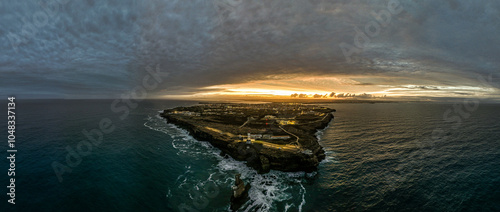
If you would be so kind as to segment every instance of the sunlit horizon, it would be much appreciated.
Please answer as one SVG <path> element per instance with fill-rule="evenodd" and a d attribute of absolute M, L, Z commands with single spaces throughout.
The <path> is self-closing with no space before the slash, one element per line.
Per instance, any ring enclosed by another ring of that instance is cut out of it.
<path fill-rule="evenodd" d="M 458 86 L 446 85 L 434 82 L 422 81 L 414 80 L 415 84 L 396 84 L 390 83 L 390 79 L 386 78 L 386 83 L 379 78 L 361 77 L 341 77 L 321 76 L 313 77 L 309 76 L 307 77 L 298 77 L 279 79 L 261 80 L 257 80 L 241 83 L 215 85 L 203 87 L 190 93 L 184 94 L 171 94 L 161 95 L 160 98 L 175 99 L 223 99 L 246 98 L 256 99 L 261 98 L 296 99 L 346 99 L 401 100 L 408 100 L 408 99 L 425 101 L 430 99 L 443 98 L 488 98 L 495 97 L 495 89 L 486 87 L 476 86 Z"/>

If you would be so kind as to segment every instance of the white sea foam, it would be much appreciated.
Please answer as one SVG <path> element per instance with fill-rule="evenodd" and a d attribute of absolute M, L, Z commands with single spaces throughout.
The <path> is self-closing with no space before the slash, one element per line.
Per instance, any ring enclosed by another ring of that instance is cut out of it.
<path fill-rule="evenodd" d="M 338 160 L 336 160 L 336 155 L 337 153 L 330 148 L 326 148 L 324 149 L 325 151 L 325 157 L 326 155 L 325 159 L 320 162 L 320 164 L 337 163 L 338 163 Z"/>
<path fill-rule="evenodd" d="M 301 203 L 298 208 L 299 210 L 299 212 L 303 211 L 302 210 L 303 205 L 304 206 L 306 202 L 305 198 L 306 190 L 302 184 L 302 183 L 299 182 L 300 185 L 303 190 L 302 195 L 302 199 Z"/>
<path fill-rule="evenodd" d="M 202 156 L 216 158 L 218 162 L 214 167 L 207 168 L 206 171 L 210 173 L 206 181 L 212 181 L 219 186 L 230 187 L 234 181 L 233 177 L 235 173 L 240 173 L 245 183 L 250 183 L 251 187 L 249 194 L 250 200 L 240 209 L 243 211 L 260 211 L 279 210 L 275 205 L 278 203 L 284 203 L 284 208 L 279 209 L 282 210 L 297 210 L 301 211 L 306 202 L 305 197 L 306 190 L 302 183 L 304 181 L 315 176 L 318 173 L 292 172 L 293 173 L 286 172 L 274 171 L 264 174 L 259 174 L 253 169 L 246 166 L 245 162 L 235 160 L 231 157 L 225 158 L 220 155 L 220 151 L 207 142 L 199 142 L 189 135 L 189 132 L 174 125 L 166 123 L 164 118 L 158 116 L 153 117 L 148 117 L 144 126 L 156 131 L 162 132 L 168 135 L 172 138 L 172 147 L 178 150 L 178 155 L 182 154 L 186 154 L 198 157 Z M 202 183 L 192 172 L 189 167 L 185 167 L 187 171 L 179 177 L 176 181 L 179 190 L 172 190 L 173 195 L 181 191 L 188 186 L 195 186 L 195 188 Z M 218 179 L 213 175 L 216 173 L 223 177 Z M 294 204 L 297 200 L 301 200 L 300 205 Z M 189 193 L 189 198 L 193 198 Z"/>
<path fill-rule="evenodd" d="M 243 162 L 230 158 L 221 160 L 218 164 L 219 169 L 225 172 L 233 172 L 242 174 L 242 178 L 245 182 L 250 183 L 251 187 L 249 193 L 250 201 L 248 202 L 242 207 L 243 211 L 264 211 L 275 210 L 274 205 L 278 202 L 286 202 L 286 210 L 290 209 L 290 207 L 295 206 L 293 203 L 293 199 L 300 198 L 299 196 L 294 196 L 293 187 L 298 185 L 306 177 L 313 177 L 316 173 L 295 172 L 291 173 L 287 173 L 276 171 L 272 171 L 269 173 L 261 175 L 254 170 L 246 166 Z M 303 194 L 302 199 L 302 206 L 305 205 L 305 197 Z M 292 201 L 290 205 L 287 201 Z"/>
<path fill-rule="evenodd" d="M 333 150 L 325 148 L 325 159 L 320 162 L 320 164 L 334 163 L 338 163 L 338 162 L 335 158 L 336 153 Z M 317 139 L 321 146 L 325 146 L 322 142 L 322 138 L 324 135 L 326 130 L 329 129 L 330 125 L 332 124 L 333 120 L 329 122 L 329 124 L 324 129 L 318 130 L 315 134 Z"/>
<path fill-rule="evenodd" d="M 168 198 L 172 197 L 171 190 L 172 189 L 168 188 L 168 193 L 167 191 L 166 197 Z"/>

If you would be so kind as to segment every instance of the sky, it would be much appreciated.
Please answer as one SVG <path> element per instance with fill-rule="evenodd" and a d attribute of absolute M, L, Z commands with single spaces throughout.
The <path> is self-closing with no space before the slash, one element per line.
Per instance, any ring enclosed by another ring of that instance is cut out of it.
<path fill-rule="evenodd" d="M 151 70 L 163 73 L 158 85 L 146 91 L 147 98 L 226 98 L 246 96 L 259 97 L 272 96 L 289 98 L 294 92 L 312 98 L 315 93 L 327 98 L 380 98 L 426 100 L 444 100 L 452 98 L 477 98 L 500 102 L 500 86 L 498 82 L 500 71 L 500 1 L 436 0 L 378 0 L 368 1 L 346 0 L 147 0 L 143 1 L 121 0 L 98 1 L 56 0 L 29 1 L 25 0 L 0 1 L 0 92 L 2 96 L 14 95 L 20 98 L 116 98 L 136 90 L 137 86 L 144 86 L 144 78 L 151 74 Z"/>

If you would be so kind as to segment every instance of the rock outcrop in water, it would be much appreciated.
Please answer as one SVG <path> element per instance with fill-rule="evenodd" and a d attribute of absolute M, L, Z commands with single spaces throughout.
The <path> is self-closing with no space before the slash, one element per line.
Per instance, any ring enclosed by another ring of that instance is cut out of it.
<path fill-rule="evenodd" d="M 319 144 L 315 134 L 319 129 L 324 129 L 333 118 L 334 109 L 316 106 L 293 103 L 274 103 L 270 104 L 206 104 L 189 107 L 180 107 L 166 110 L 160 115 L 166 118 L 168 122 L 176 125 L 188 131 L 195 139 L 208 142 L 236 160 L 247 161 L 247 165 L 255 169 L 260 173 L 265 173 L 271 170 L 290 171 L 302 171 L 311 172 L 316 170 L 319 162 L 325 158 L 324 150 Z"/>
<path fill-rule="evenodd" d="M 236 174 L 235 179 L 235 183 L 232 187 L 233 193 L 230 199 L 231 203 L 231 210 L 234 211 L 238 210 L 248 199 L 248 192 L 250 188 L 250 184 L 245 185 L 245 183 L 240 179 L 241 175 L 242 174 Z"/>

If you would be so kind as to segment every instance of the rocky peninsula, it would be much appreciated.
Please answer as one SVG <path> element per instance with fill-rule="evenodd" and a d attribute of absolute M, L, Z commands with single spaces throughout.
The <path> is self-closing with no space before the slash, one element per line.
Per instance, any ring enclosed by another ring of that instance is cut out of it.
<path fill-rule="evenodd" d="M 302 171 L 311 172 L 316 170 L 319 162 L 325 158 L 324 150 L 319 144 L 315 134 L 318 130 L 323 129 L 333 120 L 334 109 L 312 105 L 308 105 L 297 103 L 238 104 L 232 103 L 206 103 L 188 107 L 180 107 L 164 110 L 161 114 L 168 122 L 176 125 L 188 131 L 196 139 L 200 141 L 207 141 L 220 150 L 222 155 L 228 155 L 239 161 L 247 161 L 247 165 L 255 169 L 260 173 L 268 173 L 271 169 L 290 172 L 295 171 Z"/>

